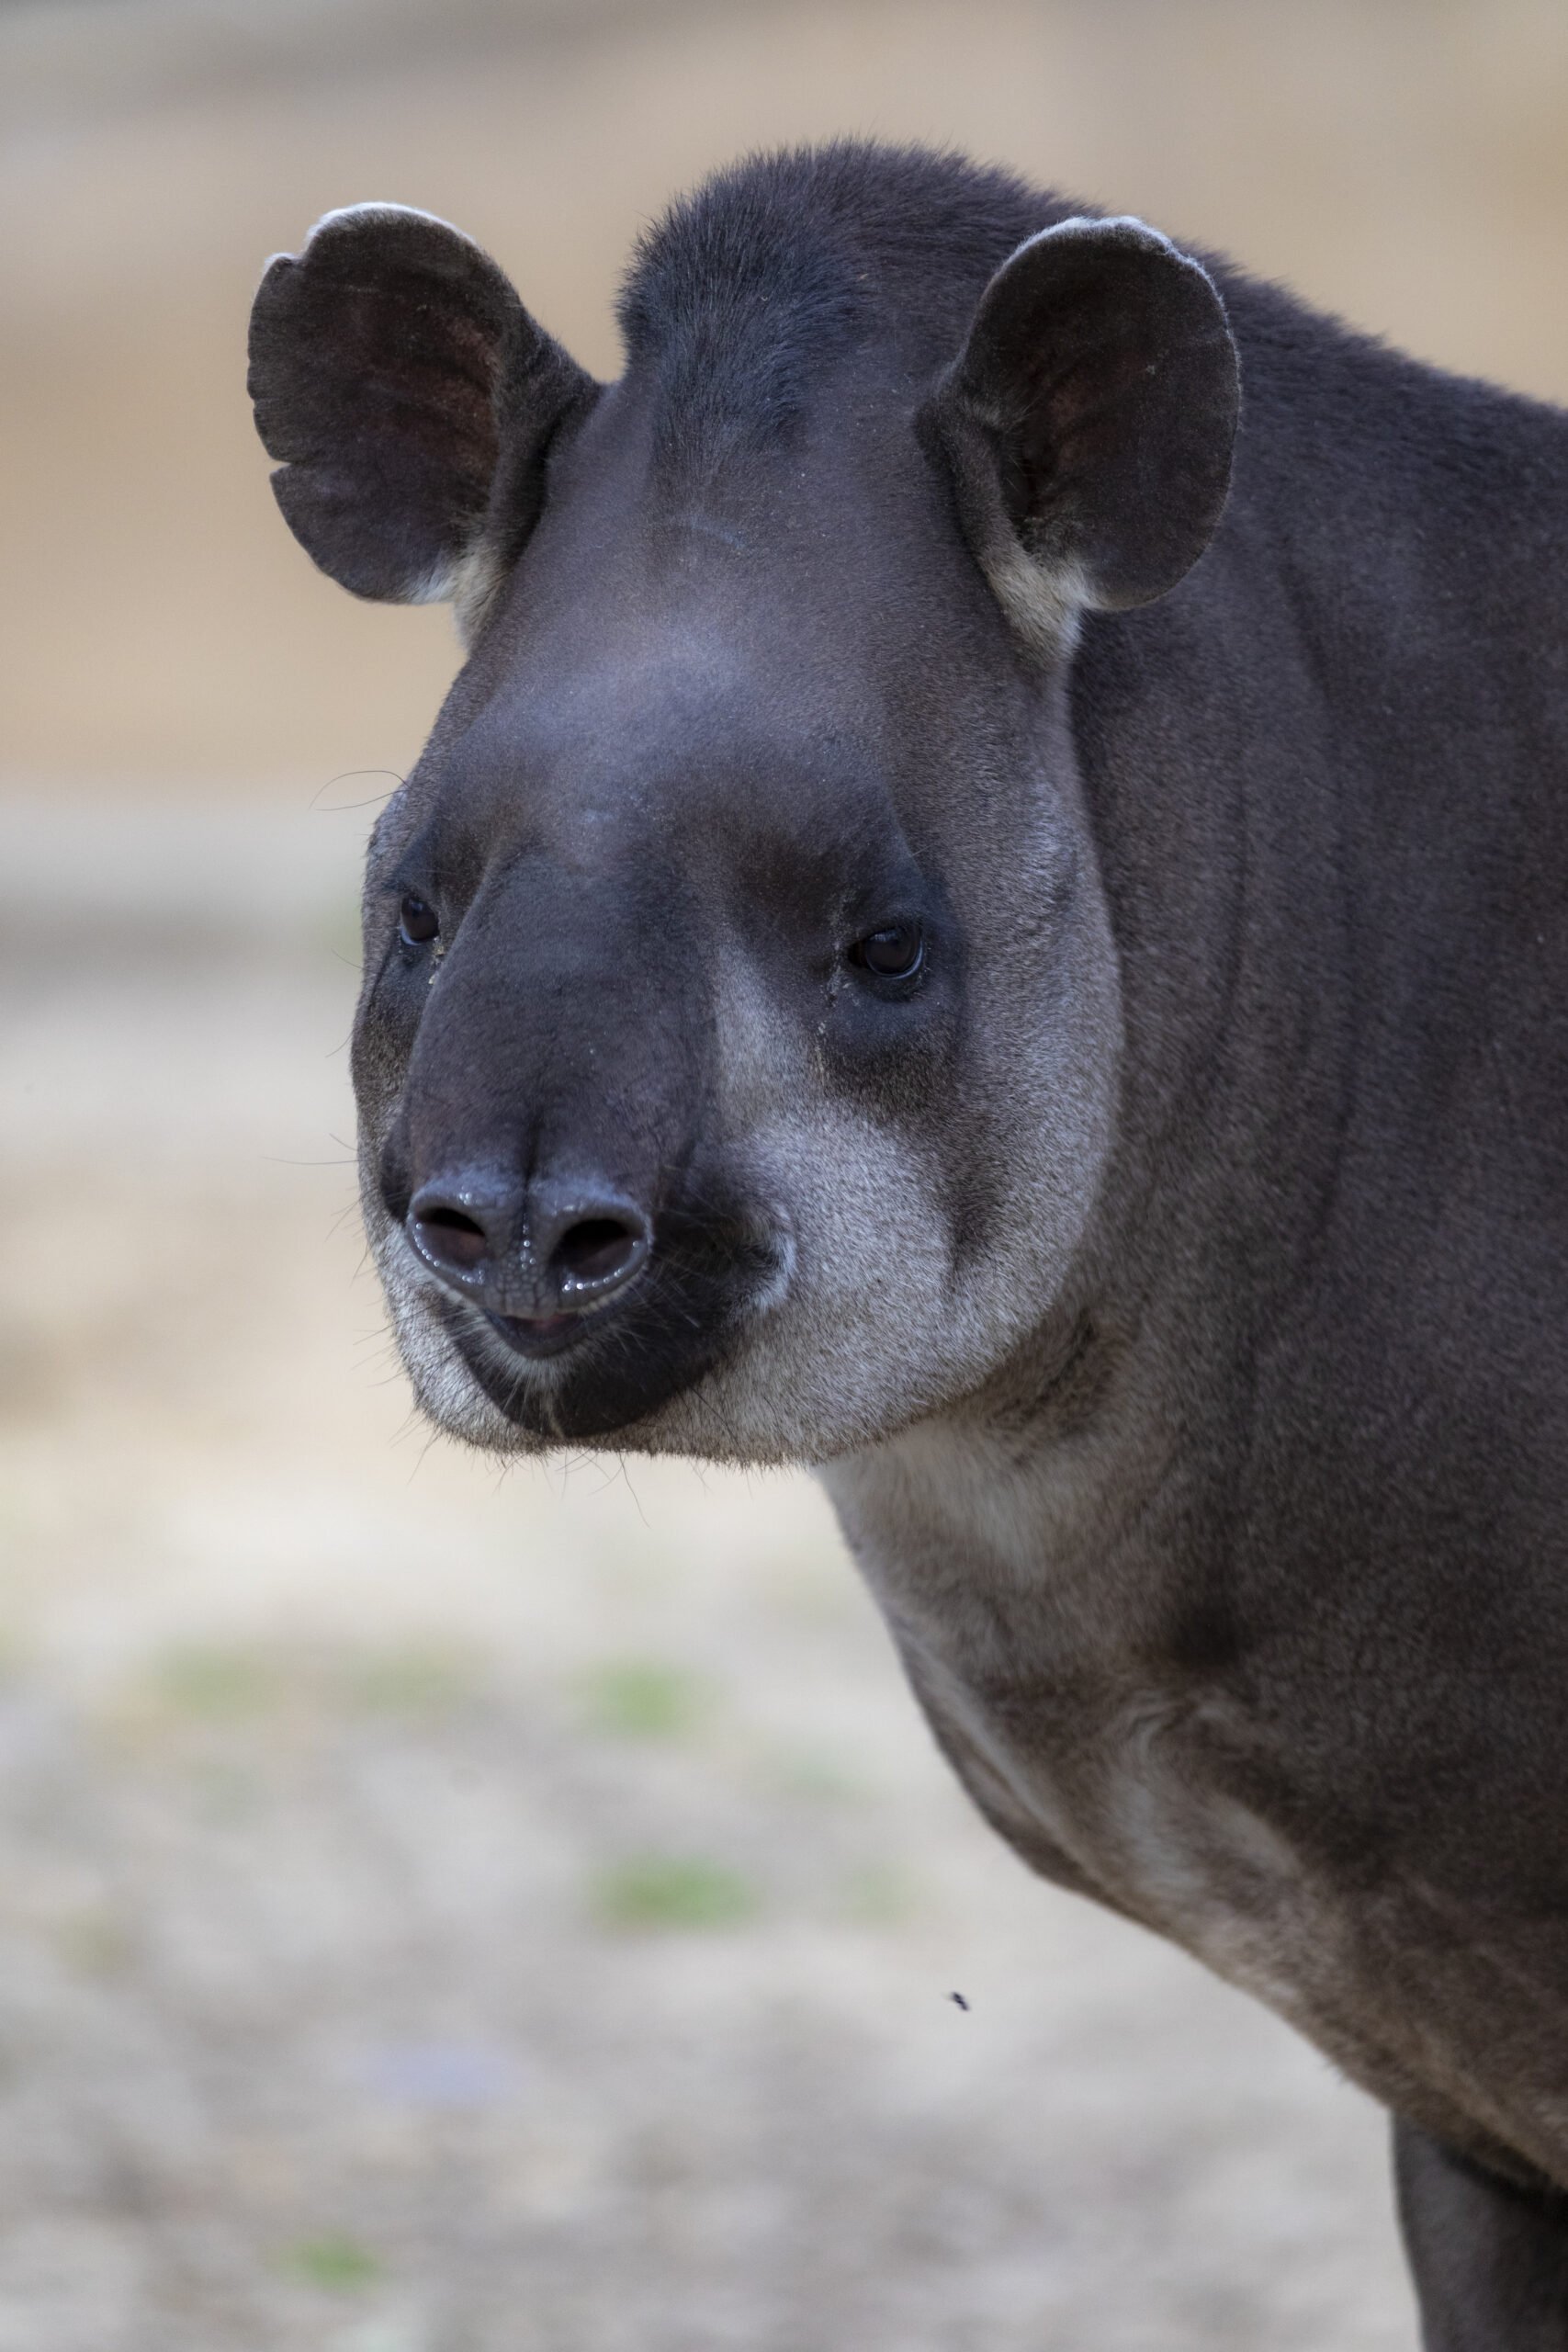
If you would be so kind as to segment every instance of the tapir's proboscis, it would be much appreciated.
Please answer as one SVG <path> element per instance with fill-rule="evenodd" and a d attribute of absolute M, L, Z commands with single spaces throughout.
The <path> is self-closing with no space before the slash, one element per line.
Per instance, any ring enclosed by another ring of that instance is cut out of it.
<path fill-rule="evenodd" d="M 318 565 L 362 597 L 454 602 L 468 655 L 419 763 L 373 831 L 355 1053 L 364 1212 L 404 1362 L 434 1423 L 502 1454 L 588 1447 L 813 1467 L 825 1482 L 937 1738 L 983 1814 L 1035 1869 L 1168 1937 L 1280 2012 L 1393 2111 L 1401 2212 L 1431 2352 L 1562 2352 L 1568 2303 L 1568 414 L 1414 362 L 1135 220 L 1091 213 L 952 157 L 852 142 L 752 160 L 712 179 L 641 238 L 619 299 L 626 372 L 601 385 L 534 323 L 497 265 L 454 227 L 388 203 L 335 211 L 265 275 L 253 315 L 251 386 L 282 513 Z"/>

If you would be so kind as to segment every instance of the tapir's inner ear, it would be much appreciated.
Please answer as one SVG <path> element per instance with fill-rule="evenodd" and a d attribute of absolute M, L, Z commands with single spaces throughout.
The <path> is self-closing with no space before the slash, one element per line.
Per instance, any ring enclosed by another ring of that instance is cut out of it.
<path fill-rule="evenodd" d="M 941 383 L 928 411 L 953 466 L 964 525 L 981 566 L 1020 634 L 1042 653 L 1069 642 L 1079 608 L 1120 609 L 1154 600 L 1177 583 L 1209 544 L 1225 500 L 1238 405 L 1236 356 L 1217 290 L 1201 266 L 1139 220 L 1083 219 L 1044 231 L 1020 246 L 986 288 L 964 351 Z"/>
<path fill-rule="evenodd" d="M 528 316 L 506 277 L 469 238 L 431 216 L 390 205 L 365 205 L 326 216 L 299 254 L 273 260 L 256 294 L 251 320 L 249 384 L 262 442 L 280 465 L 272 483 L 286 521 L 320 567 L 357 595 L 398 602 L 457 601 L 460 619 L 472 626 L 536 516 L 545 449 L 564 414 L 593 395 L 594 383 Z"/>

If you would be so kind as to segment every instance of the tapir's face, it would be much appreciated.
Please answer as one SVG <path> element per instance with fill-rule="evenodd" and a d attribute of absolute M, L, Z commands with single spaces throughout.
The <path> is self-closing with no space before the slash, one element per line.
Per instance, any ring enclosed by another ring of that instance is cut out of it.
<path fill-rule="evenodd" d="M 475 648 L 419 766 L 375 830 L 366 886 L 366 978 L 355 1043 L 365 1216 L 404 1360 L 431 1418 L 475 1444 L 508 1451 L 583 1442 L 752 1461 L 824 1458 L 884 1434 L 981 1385 L 1051 1312 L 1089 1226 L 1112 1133 L 1120 1033 L 1114 954 L 1064 717 L 1064 644 L 1023 654 L 1003 603 L 1007 560 L 977 563 L 942 449 L 901 404 L 843 393 L 776 447 L 693 480 L 660 459 L 658 407 L 634 372 L 609 394 L 570 398 L 519 548 L 497 556 L 494 529 L 468 581 Z"/>
<path fill-rule="evenodd" d="M 578 591 L 573 493 L 615 426 L 608 411 L 592 423 L 446 729 L 376 834 L 367 899 L 367 981 L 356 1048 L 367 1216 L 404 1353 L 424 1407 L 446 1426 L 492 1447 L 587 1439 L 754 1459 L 828 1455 L 976 1383 L 1047 1308 L 1084 1226 L 1106 1148 L 1115 1073 L 1116 992 L 1097 874 L 1060 741 L 1031 720 L 1032 697 L 991 675 L 955 546 L 956 610 L 976 646 L 934 666 L 900 583 L 893 534 L 859 527 L 860 548 L 825 550 L 804 612 L 773 588 L 771 549 L 714 545 L 698 522 L 666 525 Z"/>

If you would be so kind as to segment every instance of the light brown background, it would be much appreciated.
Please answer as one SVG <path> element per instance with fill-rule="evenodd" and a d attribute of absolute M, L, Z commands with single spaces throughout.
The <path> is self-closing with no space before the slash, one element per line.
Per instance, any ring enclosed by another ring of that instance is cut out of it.
<path fill-rule="evenodd" d="M 354 879 L 367 808 L 417 748 L 456 654 L 446 615 L 359 607 L 314 574 L 276 520 L 243 394 L 244 318 L 261 264 L 333 205 L 388 196 L 446 213 L 491 245 L 543 320 L 598 369 L 615 366 L 609 300 L 630 235 L 679 186 L 750 144 L 849 130 L 950 141 L 1232 253 L 1436 359 L 1568 396 L 1568 12 L 1559 0 L 938 0 L 615 5 L 613 0 L 71 0 L 0 8 L 0 2352 L 1412 2352 L 1377 2113 L 1280 2025 L 1146 1937 L 1032 1881 L 974 1818 L 933 1754 L 814 1487 L 609 1461 L 498 1476 L 413 1429 L 355 1233 L 343 1044 L 355 993 Z"/>
<path fill-rule="evenodd" d="M 276 526 L 242 395 L 244 319 L 259 267 L 328 208 L 370 196 L 410 201 L 449 216 L 491 246 L 539 316 L 597 370 L 616 367 L 609 300 L 632 232 L 678 187 L 746 147 L 848 130 L 955 143 L 1233 254 L 1427 356 L 1553 397 L 1568 393 L 1562 236 L 1568 215 L 1568 8 L 1537 0 L 837 0 L 837 5 L 502 5 L 179 7 L 100 4 L 11 8 L 0 21 L 0 188 L 5 454 L 0 629 L 6 652 L 0 775 L 202 789 L 316 778 L 336 767 L 408 761 L 454 658 L 443 615 L 357 609 L 311 575 Z"/>

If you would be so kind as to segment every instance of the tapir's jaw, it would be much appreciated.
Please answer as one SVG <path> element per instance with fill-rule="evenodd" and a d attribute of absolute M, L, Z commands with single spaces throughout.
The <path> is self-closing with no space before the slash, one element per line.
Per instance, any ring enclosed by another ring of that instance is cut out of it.
<path fill-rule="evenodd" d="M 611 1304 L 599 1312 L 551 1320 L 548 1327 L 518 1328 L 513 1318 L 476 1315 L 457 1301 L 445 1313 L 449 1334 L 476 1384 L 510 1426 L 524 1436 L 558 1442 L 610 1440 L 645 1419 L 707 1372 L 722 1346 L 724 1322 L 694 1313 L 677 1298 L 659 1295 L 656 1279 L 649 1276 L 641 1295 Z"/>

